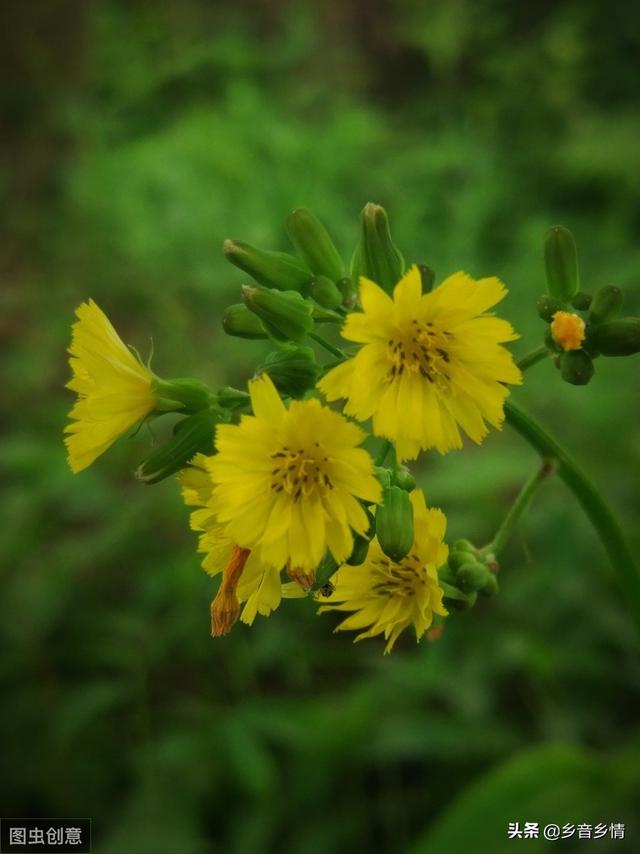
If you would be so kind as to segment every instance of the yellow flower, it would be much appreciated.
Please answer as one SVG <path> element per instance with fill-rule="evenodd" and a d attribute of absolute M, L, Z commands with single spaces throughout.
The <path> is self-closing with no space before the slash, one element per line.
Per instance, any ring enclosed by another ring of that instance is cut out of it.
<path fill-rule="evenodd" d="M 578 315 L 570 312 L 562 311 L 557 311 L 553 315 L 550 329 L 553 339 L 557 343 L 566 351 L 581 349 L 582 344 L 585 339 L 585 321 Z"/>
<path fill-rule="evenodd" d="M 218 425 L 216 433 L 217 454 L 207 462 L 215 488 L 209 505 L 233 542 L 256 551 L 261 562 L 277 570 L 288 566 L 293 577 L 311 576 L 328 548 L 338 562 L 344 561 L 353 549 L 352 531 L 363 534 L 370 523 L 359 499 L 371 504 L 380 501 L 381 488 L 373 473 L 373 464 L 367 452 L 357 447 L 366 436 L 360 428 L 315 399 L 293 402 L 286 409 L 267 373 L 248 383 L 254 416 L 243 416 L 239 425 Z"/>
<path fill-rule="evenodd" d="M 191 513 L 190 524 L 192 529 L 200 533 L 198 551 L 205 554 L 202 566 L 211 577 L 223 572 L 223 581 L 220 589 L 212 604 L 212 635 L 227 634 L 238 616 L 240 603 L 246 603 L 239 619 L 251 626 L 257 613 L 267 616 L 279 606 L 282 597 L 294 599 L 305 595 L 297 584 L 281 584 L 280 571 L 262 563 L 254 552 L 244 554 L 225 533 L 225 526 L 220 524 L 209 507 L 213 486 L 207 467 L 210 458 L 199 453 L 178 476 L 182 489 L 182 495 L 186 505 L 198 507 Z"/>
<path fill-rule="evenodd" d="M 153 375 L 125 345 L 106 316 L 91 299 L 76 309 L 77 320 L 72 327 L 72 340 L 69 350 L 73 376 L 66 387 L 78 393 L 78 399 L 69 416 L 73 421 L 65 428 L 69 467 L 76 473 L 86 468 L 124 433 L 144 418 L 155 408 L 156 400 L 151 387 Z"/>
<path fill-rule="evenodd" d="M 413 623 L 418 642 L 431 625 L 434 615 L 446 616 L 447 612 L 443 605 L 443 592 L 438 582 L 437 570 L 447 560 L 448 548 L 443 542 L 446 525 L 445 515 L 439 509 L 427 509 L 422 491 L 415 489 L 410 496 L 414 511 L 415 533 L 414 544 L 408 555 L 397 563 L 383 553 L 376 538 L 372 540 L 365 562 L 359 566 L 342 565 L 330 579 L 334 589 L 326 599 L 327 604 L 319 609 L 319 613 L 331 610 L 354 612 L 337 627 L 336 631 L 367 629 L 356 636 L 356 641 L 383 633 L 386 641 L 385 653 L 390 652 L 402 631 Z"/>
<path fill-rule="evenodd" d="M 343 338 L 363 345 L 355 356 L 327 373 L 317 385 L 329 400 L 346 397 L 345 413 L 362 421 L 372 418 L 374 434 L 396 442 L 400 459 L 415 458 L 421 449 L 435 448 L 442 453 L 462 446 L 459 426 L 475 443 L 480 443 L 488 432 L 485 421 L 499 429 L 504 419 L 503 404 L 508 392 L 505 383 L 521 383 L 521 374 L 503 343 L 518 337 L 509 323 L 485 312 L 506 295 L 506 289 L 497 278 L 474 280 L 461 271 L 452 275 L 430 293 L 422 294 L 420 273 L 414 265 L 397 285 L 391 298 L 376 283 L 360 278 L 360 298 L 363 311 L 349 314 L 342 330 Z"/>

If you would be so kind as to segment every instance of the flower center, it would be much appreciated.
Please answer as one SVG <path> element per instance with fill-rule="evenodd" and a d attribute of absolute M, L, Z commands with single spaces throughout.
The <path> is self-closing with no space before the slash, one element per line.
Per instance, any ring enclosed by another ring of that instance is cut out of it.
<path fill-rule="evenodd" d="M 437 385 L 443 389 L 447 388 L 450 379 L 448 371 L 450 360 L 448 349 L 450 333 L 436 330 L 432 322 L 421 322 L 414 319 L 408 329 L 399 333 L 388 341 L 387 353 L 390 363 L 387 379 L 391 381 L 401 376 L 406 371 L 420 374 L 428 381 Z"/>
<path fill-rule="evenodd" d="M 426 580 L 422 571 L 422 562 L 416 554 L 410 553 L 399 564 L 387 558 L 383 557 L 373 561 L 373 573 L 374 582 L 371 587 L 372 592 L 376 595 L 383 597 L 387 597 L 395 595 L 408 596 L 415 596 L 419 587 L 426 585 Z"/>
<path fill-rule="evenodd" d="M 333 485 L 328 472 L 329 464 L 329 458 L 322 453 L 319 443 L 315 442 L 311 450 L 301 448 L 295 449 L 284 446 L 278 451 L 270 455 L 275 464 L 271 474 L 271 489 L 276 492 L 284 491 L 293 496 L 294 502 L 302 496 L 307 497 L 316 492 L 323 494 L 332 489 Z"/>

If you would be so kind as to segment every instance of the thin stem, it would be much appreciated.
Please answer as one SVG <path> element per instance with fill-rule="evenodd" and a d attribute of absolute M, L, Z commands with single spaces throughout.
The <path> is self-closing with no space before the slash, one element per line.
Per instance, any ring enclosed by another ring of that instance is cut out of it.
<path fill-rule="evenodd" d="M 391 442 L 385 439 L 382 444 L 376 457 L 375 456 L 374 465 L 377 467 L 383 466 L 388 453 L 391 447 Z"/>
<path fill-rule="evenodd" d="M 505 404 L 505 416 L 508 423 L 546 460 L 555 460 L 558 474 L 572 492 L 594 527 L 607 553 L 627 601 L 638 630 L 640 631 L 640 575 L 632 553 L 612 512 L 596 488 L 572 459 L 541 425 L 536 421 L 517 404 L 507 400 Z"/>
<path fill-rule="evenodd" d="M 346 354 L 340 349 L 329 343 L 321 336 L 314 332 L 308 332 L 310 338 L 311 338 L 333 355 L 342 360 L 346 359 Z"/>
<path fill-rule="evenodd" d="M 503 550 L 511 536 L 515 527 L 521 518 L 541 484 L 555 472 L 555 460 L 544 460 L 538 470 L 526 481 L 491 542 L 480 551 L 484 554 L 498 557 Z"/>
<path fill-rule="evenodd" d="M 545 345 L 542 345 L 526 354 L 519 359 L 516 363 L 522 372 L 541 361 L 551 354 Z"/>

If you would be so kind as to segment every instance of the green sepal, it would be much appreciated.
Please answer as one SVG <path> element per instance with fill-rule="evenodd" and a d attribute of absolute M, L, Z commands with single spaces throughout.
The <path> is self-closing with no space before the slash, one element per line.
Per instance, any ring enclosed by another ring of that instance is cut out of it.
<path fill-rule="evenodd" d="M 217 391 L 215 396 L 218 404 L 224 408 L 233 411 L 247 407 L 250 403 L 250 396 L 247 392 L 228 386 L 223 386 Z"/>
<path fill-rule="evenodd" d="M 155 484 L 183 469 L 198 452 L 210 455 L 214 452 L 214 434 L 216 425 L 224 419 L 224 413 L 216 408 L 209 408 L 183 419 L 175 426 L 173 437 L 143 460 L 135 472 L 135 478 L 147 484 Z"/>
<path fill-rule="evenodd" d="M 612 285 L 608 285 L 600 288 L 595 294 L 592 301 L 589 313 L 589 320 L 591 324 L 598 325 L 615 319 L 619 314 L 621 310 L 623 301 L 623 294 L 620 288 Z"/>
<path fill-rule="evenodd" d="M 422 286 L 422 293 L 425 294 L 431 292 L 435 283 L 435 273 L 429 266 L 422 264 L 417 267 L 420 274 Z"/>
<path fill-rule="evenodd" d="M 198 380 L 191 378 L 178 378 L 170 380 L 163 380 L 158 377 L 154 377 L 151 383 L 151 389 L 156 397 L 156 412 L 183 411 L 189 413 L 198 411 L 208 407 L 212 403 L 213 397 L 206 385 Z"/>
<path fill-rule="evenodd" d="M 498 580 L 495 574 L 490 571 L 485 584 L 479 591 L 480 595 L 489 598 L 495 596 L 499 591 L 499 585 Z"/>
<path fill-rule="evenodd" d="M 285 222 L 285 227 L 292 244 L 311 271 L 317 275 L 325 276 L 336 282 L 344 275 L 344 266 L 341 258 L 329 234 L 323 224 L 308 210 L 301 208 L 291 212 Z"/>
<path fill-rule="evenodd" d="M 555 297 L 565 302 L 570 302 L 579 289 L 579 278 L 577 252 L 575 241 L 570 231 L 565 227 L 558 225 L 549 229 L 545 237 L 544 250 L 547 289 L 550 296 Z"/>
<path fill-rule="evenodd" d="M 392 240 L 387 213 L 381 206 L 369 202 L 361 212 L 361 234 L 360 241 L 352 259 L 351 272 L 355 283 L 363 276 L 375 282 L 388 293 L 391 293 L 403 275 L 405 267 L 404 258 Z"/>
<path fill-rule="evenodd" d="M 539 317 L 546 322 L 551 323 L 554 314 L 564 308 L 565 304 L 560 300 L 547 294 L 543 294 L 536 300 L 536 309 Z"/>
<path fill-rule="evenodd" d="M 283 292 L 274 289 L 250 286 L 243 286 L 241 290 L 245 305 L 255 314 L 259 317 L 270 336 L 279 342 L 294 341 L 300 344 L 313 328 L 313 304 L 294 291 Z"/>
<path fill-rule="evenodd" d="M 406 491 L 397 486 L 384 487 L 382 493 L 382 502 L 376 510 L 376 534 L 382 551 L 395 562 L 399 562 L 410 552 L 414 541 L 414 530 L 413 509 L 409 495 Z"/>
<path fill-rule="evenodd" d="M 582 349 L 563 352 L 559 358 L 560 370 L 562 378 L 567 382 L 574 385 L 587 385 L 593 376 L 595 371 L 592 359 L 586 351 Z"/>
<path fill-rule="evenodd" d="M 640 352 L 640 318 L 634 317 L 628 317 L 610 321 L 595 327 L 592 332 L 594 344 L 604 356 L 628 356 Z"/>
<path fill-rule="evenodd" d="M 266 339 L 268 335 L 260 319 L 252 312 L 247 307 L 244 303 L 230 305 L 225 311 L 222 318 L 223 329 L 228 335 L 245 339 Z"/>
<path fill-rule="evenodd" d="M 283 291 L 291 290 L 298 291 L 302 289 L 312 277 L 312 272 L 302 260 L 291 254 L 277 251 L 259 249 L 241 241 L 226 240 L 223 245 L 223 251 L 226 258 L 233 264 L 253 277 L 255 281 L 267 288 L 273 288 Z"/>
<path fill-rule="evenodd" d="M 374 469 L 374 475 L 380 483 L 383 489 L 387 487 L 391 486 L 391 474 L 390 470 L 384 467 L 380 466 L 376 466 Z"/>
<path fill-rule="evenodd" d="M 316 360 L 313 349 L 309 347 L 284 346 L 279 350 L 269 354 L 256 371 L 256 375 L 267 373 L 280 393 L 295 398 L 300 398 L 309 390 L 314 387 L 322 369 Z"/>

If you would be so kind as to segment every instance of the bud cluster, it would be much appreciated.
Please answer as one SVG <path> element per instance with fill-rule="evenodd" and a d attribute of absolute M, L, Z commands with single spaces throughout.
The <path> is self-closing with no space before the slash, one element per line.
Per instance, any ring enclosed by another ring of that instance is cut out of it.
<path fill-rule="evenodd" d="M 640 317 L 619 317 L 622 308 L 623 294 L 619 287 L 612 285 L 602 286 L 592 294 L 580 290 L 580 283 L 577 248 L 571 232 L 563 226 L 554 226 L 547 232 L 544 249 L 547 292 L 537 300 L 537 313 L 549 326 L 545 338 L 545 344 L 554 355 L 554 362 L 563 380 L 574 385 L 587 385 L 594 375 L 594 359 L 600 356 L 627 356 L 640 352 Z"/>

